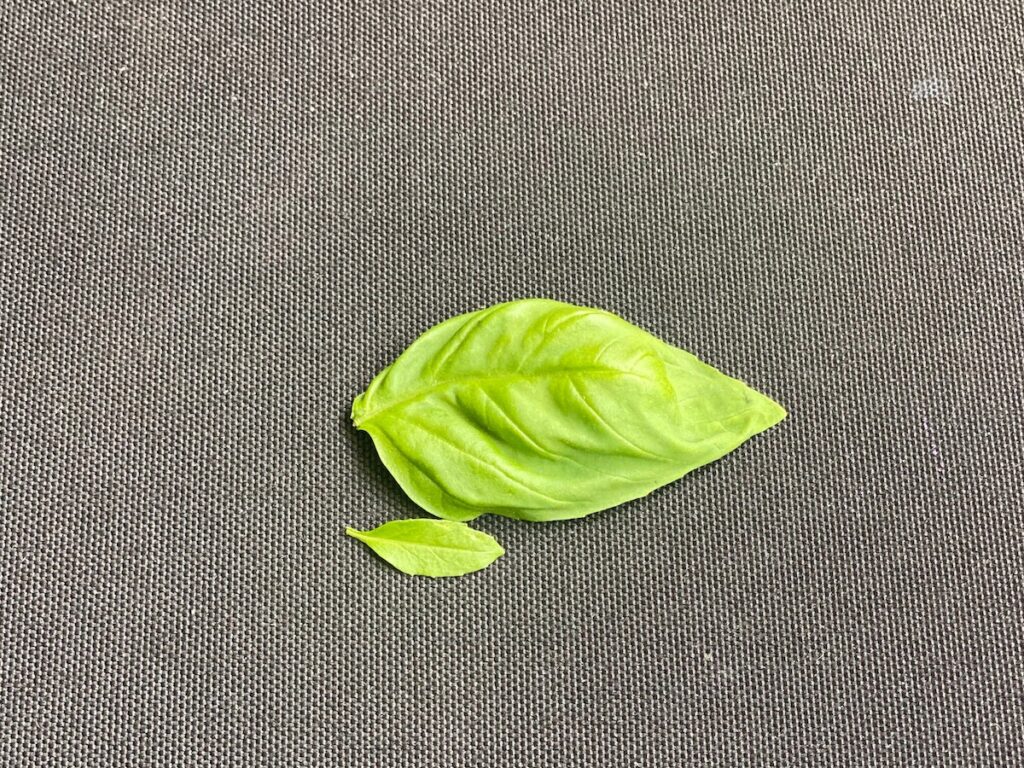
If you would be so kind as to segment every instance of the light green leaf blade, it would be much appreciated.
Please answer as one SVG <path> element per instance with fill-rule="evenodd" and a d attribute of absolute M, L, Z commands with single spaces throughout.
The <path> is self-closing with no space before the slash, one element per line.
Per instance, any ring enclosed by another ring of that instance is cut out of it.
<path fill-rule="evenodd" d="M 611 313 L 542 299 L 527 299 L 494 306 L 446 321 L 425 332 L 353 402 L 354 425 L 370 434 L 383 461 L 409 496 L 431 514 L 453 520 L 468 520 L 487 511 L 525 520 L 546 521 L 579 517 L 638 498 L 727 453 L 784 418 L 787 412 L 771 399 Z"/>
<path fill-rule="evenodd" d="M 347 528 L 346 534 L 370 546 L 380 557 L 407 574 L 435 577 L 459 576 L 485 568 L 505 552 L 494 538 L 461 522 L 432 519 L 410 519 L 388 522 L 370 531 L 363 531 Z"/>

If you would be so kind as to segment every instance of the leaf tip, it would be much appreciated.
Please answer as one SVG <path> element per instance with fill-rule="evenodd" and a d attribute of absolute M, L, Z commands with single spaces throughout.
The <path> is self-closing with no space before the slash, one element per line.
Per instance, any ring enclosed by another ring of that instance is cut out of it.
<path fill-rule="evenodd" d="M 753 406 L 757 415 L 757 420 L 760 424 L 758 432 L 766 430 L 776 425 L 788 417 L 788 412 L 786 408 L 769 396 L 753 388 L 748 388 L 748 403 Z"/>
<path fill-rule="evenodd" d="M 770 426 L 778 424 L 789 416 L 788 410 L 781 404 L 771 398 L 765 398 L 768 402 L 767 409 Z"/>

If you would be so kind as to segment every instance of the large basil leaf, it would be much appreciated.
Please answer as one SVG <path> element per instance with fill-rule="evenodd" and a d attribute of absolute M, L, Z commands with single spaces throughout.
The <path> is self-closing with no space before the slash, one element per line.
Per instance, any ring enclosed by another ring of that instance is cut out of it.
<path fill-rule="evenodd" d="M 384 559 L 403 572 L 413 575 L 443 577 L 463 575 L 486 567 L 504 554 L 504 550 L 493 537 L 459 522 L 431 519 L 412 519 L 388 522 L 370 531 L 360 531 L 350 528 L 345 529 L 348 535 L 365 543 Z"/>
<path fill-rule="evenodd" d="M 485 511 L 536 522 L 580 517 L 642 496 L 727 453 L 785 417 L 785 410 L 767 397 L 608 312 L 540 299 L 530 299 L 501 304 L 448 320 L 425 332 L 353 402 L 354 425 L 370 434 L 383 461 L 409 496 L 429 513 L 452 520 L 470 520 Z"/>

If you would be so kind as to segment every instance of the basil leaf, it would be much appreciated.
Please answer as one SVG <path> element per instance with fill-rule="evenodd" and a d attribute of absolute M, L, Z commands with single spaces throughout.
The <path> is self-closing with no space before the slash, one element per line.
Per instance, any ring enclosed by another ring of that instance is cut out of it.
<path fill-rule="evenodd" d="M 495 539 L 460 522 L 431 519 L 410 519 L 390 522 L 365 532 L 347 528 L 346 534 L 368 545 L 380 556 L 398 569 L 408 574 L 436 577 L 458 576 L 485 568 L 505 552 Z"/>
<path fill-rule="evenodd" d="M 644 495 L 725 454 L 786 417 L 785 409 L 765 396 L 610 313 L 542 299 L 529 299 L 497 305 L 445 321 L 424 333 L 353 402 L 354 425 L 370 434 L 384 463 L 410 497 L 432 515 L 455 520 L 468 520 L 487 512 L 538 522 L 580 517 Z"/>

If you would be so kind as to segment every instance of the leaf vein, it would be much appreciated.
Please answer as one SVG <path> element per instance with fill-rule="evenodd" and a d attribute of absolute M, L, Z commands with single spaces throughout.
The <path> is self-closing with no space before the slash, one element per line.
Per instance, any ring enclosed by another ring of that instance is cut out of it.
<path fill-rule="evenodd" d="M 639 446 L 628 439 L 617 430 L 605 419 L 582 393 L 576 385 L 571 376 L 568 379 L 569 386 L 592 415 L 598 421 L 613 435 L 619 439 L 623 444 L 627 445 L 645 455 L 658 460 L 667 460 L 666 457 L 661 456 Z"/>
<path fill-rule="evenodd" d="M 449 379 L 423 388 L 407 396 L 383 405 L 361 416 L 354 424 L 359 427 L 382 413 L 451 387 L 469 384 L 479 386 L 481 382 L 516 381 L 523 381 L 583 374 L 616 377 L 630 377 L 650 382 L 650 378 L 634 372 L 601 367 L 589 366 L 576 368 L 563 368 L 533 373 L 525 373 L 511 372 L 486 376 L 465 376 Z"/>
<path fill-rule="evenodd" d="M 531 446 L 540 453 L 551 459 L 570 462 L 586 470 L 627 482 L 631 484 L 636 484 L 636 480 L 581 462 L 569 456 L 548 450 L 544 448 L 532 438 L 527 433 L 512 416 L 510 412 L 481 388 L 479 392 L 492 403 L 497 411 L 502 415 L 524 442 Z"/>
<path fill-rule="evenodd" d="M 567 501 L 557 499 L 548 495 L 543 492 L 524 483 L 494 464 L 474 455 L 450 439 L 428 429 L 412 420 L 404 421 L 432 437 L 440 442 L 448 445 L 468 459 L 482 466 L 486 467 L 515 485 L 537 496 L 560 506 L 566 505 Z"/>

